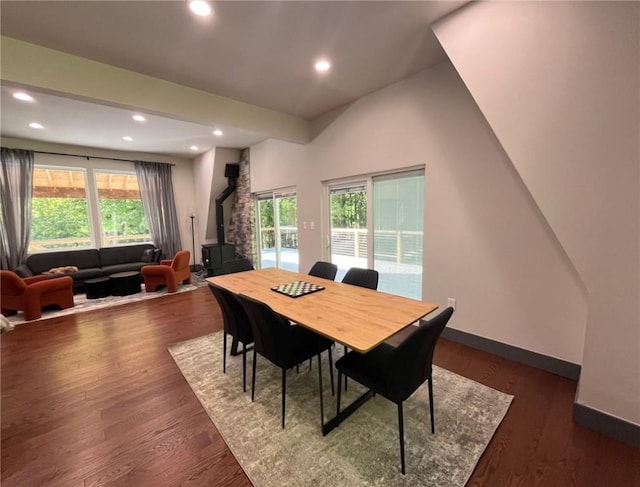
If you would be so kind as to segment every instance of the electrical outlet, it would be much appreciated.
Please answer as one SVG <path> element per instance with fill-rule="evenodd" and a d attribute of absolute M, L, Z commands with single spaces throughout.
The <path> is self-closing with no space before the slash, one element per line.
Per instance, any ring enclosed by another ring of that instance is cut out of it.
<path fill-rule="evenodd" d="M 456 309 L 456 299 L 454 298 L 448 298 L 447 302 L 447 306 L 450 307 L 452 307 L 455 311 Z"/>

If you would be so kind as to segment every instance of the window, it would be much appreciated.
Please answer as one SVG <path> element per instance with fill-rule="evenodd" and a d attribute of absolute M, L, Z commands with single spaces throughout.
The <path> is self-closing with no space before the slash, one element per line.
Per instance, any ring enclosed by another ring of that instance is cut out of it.
<path fill-rule="evenodd" d="M 34 193 L 32 203 L 32 223 L 30 239 L 29 252 L 34 253 L 52 250 L 124 245 L 151 241 L 135 173 L 130 171 L 109 171 L 87 168 L 52 166 L 35 166 L 34 171 Z"/>
<path fill-rule="evenodd" d="M 151 241 L 148 227 L 141 198 L 136 175 L 131 173 L 95 171 L 95 176 L 98 199 L 102 246 L 114 246 Z"/>
<path fill-rule="evenodd" d="M 276 267 L 298 272 L 299 267 L 298 250 L 297 205 L 297 197 L 293 191 L 281 191 L 276 193 L 265 193 L 258 195 L 257 201 L 258 221 L 258 242 L 259 246 L 258 253 L 260 261 L 260 268 Z"/>
<path fill-rule="evenodd" d="M 328 188 L 329 213 L 330 249 L 331 261 L 339 266 L 336 280 L 341 280 L 349 267 L 375 268 L 380 274 L 378 289 L 385 292 L 418 299 L 422 296 L 424 170 L 395 174 L 376 176 L 360 180 L 340 183 L 329 183 Z"/>
<path fill-rule="evenodd" d="M 33 180 L 34 190 L 32 204 L 32 219 L 29 252 L 36 252 L 56 249 L 93 247 L 94 243 L 91 237 L 89 211 L 86 190 L 86 170 L 74 168 L 59 168 L 35 167 Z"/>

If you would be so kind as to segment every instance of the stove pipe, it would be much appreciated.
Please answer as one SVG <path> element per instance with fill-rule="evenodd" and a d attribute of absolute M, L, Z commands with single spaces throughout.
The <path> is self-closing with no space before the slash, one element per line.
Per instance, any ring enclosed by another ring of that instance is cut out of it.
<path fill-rule="evenodd" d="M 215 201 L 216 207 L 216 224 L 218 245 L 223 245 L 225 242 L 224 221 L 223 208 L 223 202 L 235 191 L 237 178 L 239 177 L 239 163 L 227 163 L 225 167 L 225 175 L 228 179 L 228 185 L 223 192 L 218 195 Z"/>

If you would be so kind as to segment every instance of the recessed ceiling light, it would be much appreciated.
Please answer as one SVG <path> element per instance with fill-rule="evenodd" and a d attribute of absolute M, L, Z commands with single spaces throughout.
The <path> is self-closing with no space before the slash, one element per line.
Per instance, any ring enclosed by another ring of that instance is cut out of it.
<path fill-rule="evenodd" d="M 127 141 L 131 141 L 134 139 L 130 136 L 124 136 L 123 139 Z"/>
<path fill-rule="evenodd" d="M 193 145 L 189 148 L 193 151 L 197 151 L 198 150 L 198 146 L 194 145 Z"/>
<path fill-rule="evenodd" d="M 189 0 L 189 6 L 190 10 L 195 14 L 199 16 L 209 16 L 212 11 L 211 5 L 207 1 L 203 0 Z"/>
<path fill-rule="evenodd" d="M 24 92 L 17 92 L 13 94 L 13 97 L 21 101 L 32 102 L 36 100 L 30 95 Z"/>
<path fill-rule="evenodd" d="M 42 129 L 45 127 L 41 124 L 36 122 L 33 122 L 29 124 L 30 127 L 36 129 Z"/>
<path fill-rule="evenodd" d="M 138 122 L 145 122 L 146 120 L 146 119 L 143 115 L 137 114 L 136 114 L 132 116 L 133 119 Z"/>
<path fill-rule="evenodd" d="M 223 134 L 223 132 L 221 130 L 217 129 L 213 131 L 213 134 L 217 136 L 222 136 Z"/>
<path fill-rule="evenodd" d="M 326 59 L 322 59 L 322 60 L 317 61 L 314 66 L 316 70 L 320 72 L 324 72 L 328 71 L 331 67 L 331 63 L 327 60 Z"/>

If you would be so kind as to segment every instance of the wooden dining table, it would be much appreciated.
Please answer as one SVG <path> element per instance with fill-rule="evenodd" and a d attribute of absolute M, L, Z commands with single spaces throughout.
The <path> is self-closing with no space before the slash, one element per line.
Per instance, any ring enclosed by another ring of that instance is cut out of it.
<path fill-rule="evenodd" d="M 277 268 L 267 268 L 207 278 L 208 283 L 222 287 L 236 294 L 243 294 L 266 304 L 279 314 L 315 332 L 361 353 L 367 352 L 386 340 L 399 331 L 437 309 L 436 304 L 351 285 Z M 307 282 L 323 286 L 322 290 L 294 298 L 274 291 L 273 287 L 299 281 Z"/>
<path fill-rule="evenodd" d="M 360 353 L 365 353 L 374 348 L 398 332 L 414 323 L 438 308 L 436 304 L 351 285 L 277 268 L 267 268 L 211 277 L 206 279 L 210 284 L 224 288 L 236 294 L 242 294 L 266 304 L 282 316 L 317 333 Z M 322 431 L 325 435 L 352 413 L 372 396 L 369 390 L 328 422 L 322 424 Z M 297 297 L 293 297 L 274 291 L 273 288 L 295 282 L 304 282 L 320 286 L 324 289 Z"/>

